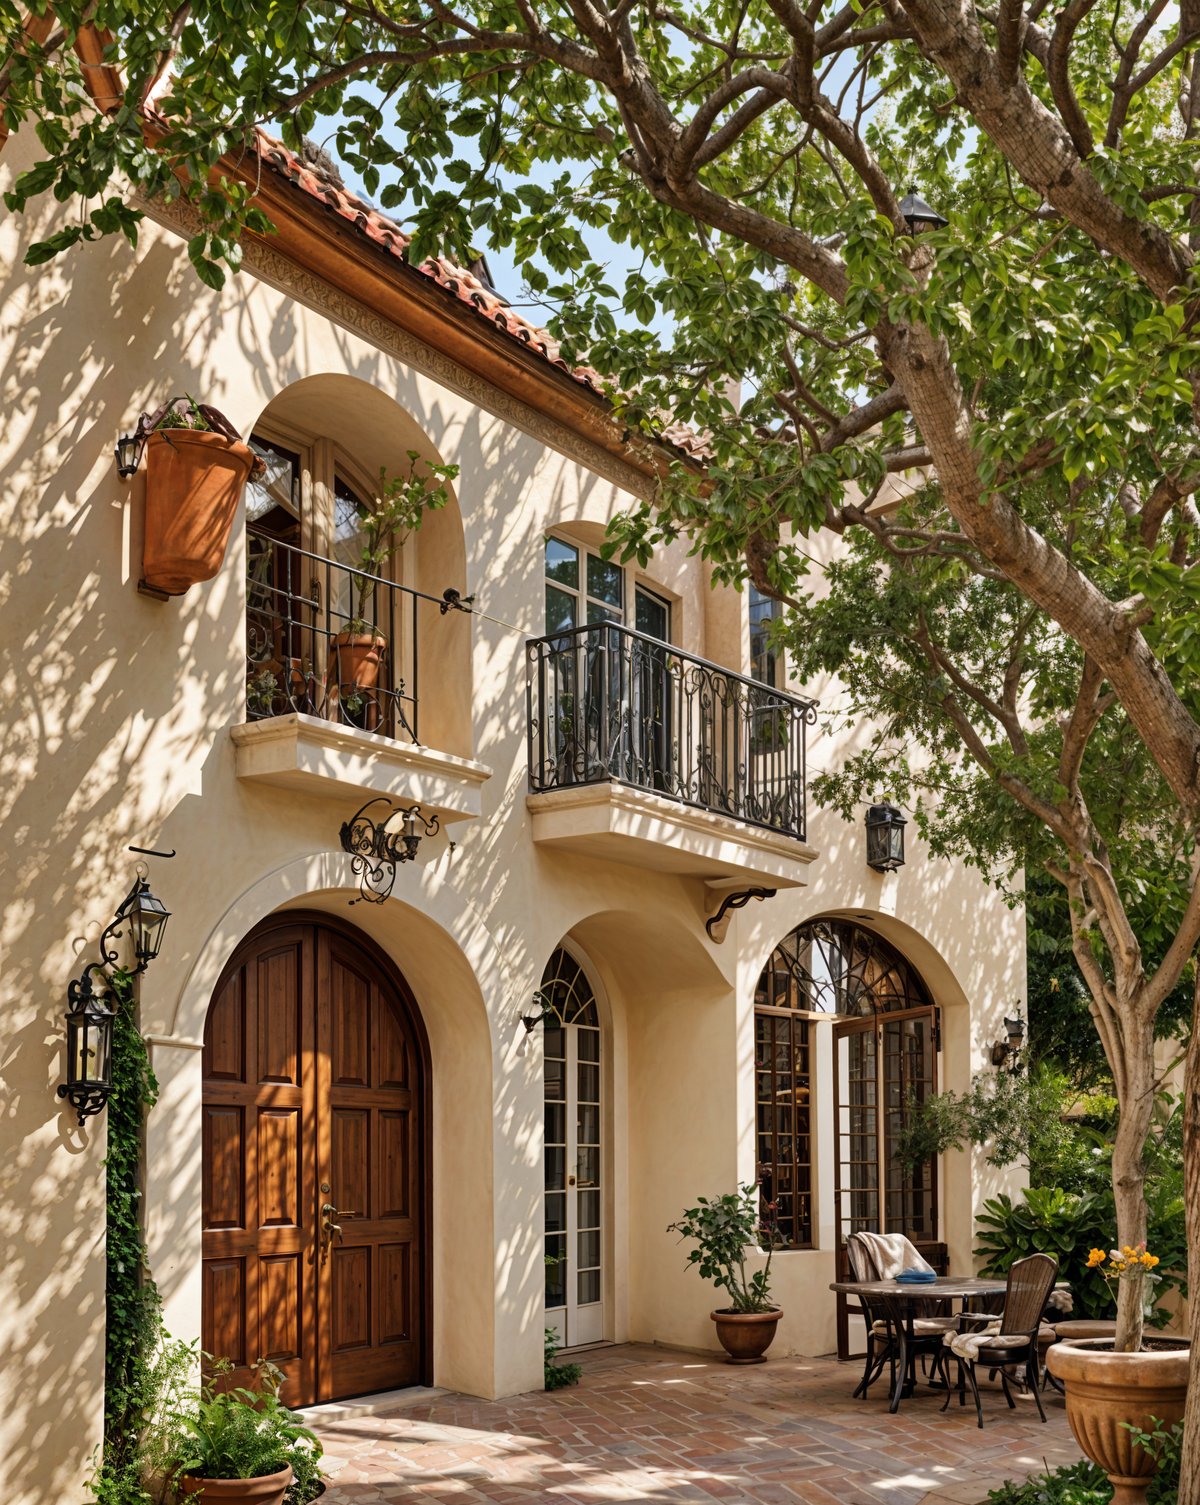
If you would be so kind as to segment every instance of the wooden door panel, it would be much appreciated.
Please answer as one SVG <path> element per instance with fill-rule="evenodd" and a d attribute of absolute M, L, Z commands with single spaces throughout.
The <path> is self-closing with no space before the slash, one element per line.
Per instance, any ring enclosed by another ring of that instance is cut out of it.
<path fill-rule="evenodd" d="M 315 1293 L 310 1271 L 315 1252 L 315 1150 L 310 1129 L 315 1103 L 312 1063 L 315 1023 L 312 984 L 312 933 L 308 927 L 289 926 L 243 948 L 209 1008 L 204 1051 L 203 1163 L 204 1167 L 202 1345 L 213 1357 L 233 1363 L 228 1384 L 249 1384 L 254 1364 L 268 1359 L 284 1370 L 283 1398 L 293 1405 L 313 1399 L 315 1379 Z"/>
<path fill-rule="evenodd" d="M 213 998 L 204 1043 L 202 1343 L 206 1351 L 234 1364 L 228 1383 L 250 1384 L 253 1365 L 267 1359 L 284 1370 L 283 1399 L 294 1405 L 402 1386 L 424 1379 L 424 1123 L 421 1052 L 407 1002 L 354 942 L 318 924 L 277 926 L 242 947 Z M 321 1209 L 332 1203 L 341 1231 L 328 1241 L 320 1235 Z"/>
<path fill-rule="evenodd" d="M 319 988 L 330 1000 L 330 1016 L 323 1028 L 329 1041 L 327 1181 L 341 1231 L 320 1268 L 329 1316 L 322 1348 L 321 1381 L 323 1399 L 416 1383 L 422 1376 L 421 1303 L 414 1284 L 422 1267 L 421 1185 L 423 1146 L 413 1087 L 414 1046 L 401 999 L 340 936 L 328 936 L 318 963 Z"/>

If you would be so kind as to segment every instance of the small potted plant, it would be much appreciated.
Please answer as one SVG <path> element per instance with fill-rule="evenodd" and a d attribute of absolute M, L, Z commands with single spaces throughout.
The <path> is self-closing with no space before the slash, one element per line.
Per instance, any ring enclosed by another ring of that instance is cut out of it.
<path fill-rule="evenodd" d="M 205 1357 L 207 1377 L 198 1383 L 182 1378 L 174 1379 L 147 1426 L 144 1449 L 151 1472 L 168 1486 L 180 1503 L 193 1497 L 229 1505 L 304 1505 L 324 1491 L 320 1473 L 321 1446 L 315 1435 L 278 1399 L 283 1373 L 267 1362 L 257 1366 L 257 1389 L 219 1388 L 231 1365 Z M 167 1365 L 178 1376 L 186 1372 L 178 1357 L 200 1358 L 189 1345 L 174 1344 L 175 1356 Z"/>
<path fill-rule="evenodd" d="M 710 1313 L 718 1338 L 733 1364 L 763 1363 L 765 1352 L 772 1342 L 783 1311 L 770 1300 L 769 1287 L 772 1253 L 781 1241 L 773 1220 L 760 1217 L 757 1187 L 747 1183 L 734 1192 L 713 1199 L 701 1198 L 667 1229 L 694 1243 L 687 1262 L 697 1266 L 701 1275 L 727 1294 L 731 1303 Z M 757 1248 L 766 1251 L 765 1266 L 749 1274 L 746 1268 L 747 1251 Z"/>
<path fill-rule="evenodd" d="M 214 577 L 221 567 L 247 477 L 262 470 L 262 463 L 220 411 L 186 396 L 173 398 L 152 414 L 143 414 L 137 426 L 137 438 L 144 440 L 147 466 L 143 582 L 169 595 L 183 595 L 191 586 Z"/>
<path fill-rule="evenodd" d="M 1069 1424 L 1082 1451 L 1105 1471 L 1114 1486 L 1114 1504 L 1137 1505 L 1146 1500 L 1146 1488 L 1159 1462 L 1155 1452 L 1137 1444 L 1137 1433 L 1153 1433 L 1157 1427 L 1169 1428 L 1184 1417 L 1191 1346 L 1183 1339 L 1144 1336 L 1139 1330 L 1130 1351 L 1117 1351 L 1113 1338 L 1065 1339 L 1049 1347 L 1046 1362 L 1051 1374 L 1063 1383 Z M 1158 1259 L 1142 1244 L 1109 1250 L 1091 1249 L 1087 1263 L 1113 1284 L 1132 1283 L 1133 1304 L 1144 1312 L 1152 1306 Z"/>
<path fill-rule="evenodd" d="M 408 472 L 390 479 L 384 469 L 380 473 L 380 491 L 374 506 L 362 517 L 363 548 L 353 582 L 355 598 L 346 627 L 333 636 L 330 672 L 332 697 L 357 721 L 367 703 L 373 702 L 388 644 L 377 623 L 368 616 L 379 578 L 394 555 L 420 527 L 426 513 L 444 508 L 449 499 L 448 482 L 458 475 L 458 467 L 423 461 L 416 450 L 408 450 Z"/>

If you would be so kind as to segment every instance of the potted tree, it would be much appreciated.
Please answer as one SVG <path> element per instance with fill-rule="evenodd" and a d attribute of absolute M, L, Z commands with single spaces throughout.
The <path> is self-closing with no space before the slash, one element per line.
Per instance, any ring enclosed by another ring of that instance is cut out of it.
<path fill-rule="evenodd" d="M 356 717 L 373 704 L 388 646 L 387 639 L 369 613 L 379 579 L 392 557 L 421 525 L 426 513 L 442 509 L 449 500 L 448 482 L 458 475 L 458 467 L 424 461 L 416 450 L 408 450 L 408 472 L 389 478 L 385 469 L 380 471 L 380 490 L 374 506 L 362 518 L 363 547 L 353 582 L 354 597 L 349 620 L 331 639 L 330 685 L 331 699 Z"/>
<path fill-rule="evenodd" d="M 318 1439 L 279 1398 L 282 1372 L 267 1362 L 256 1368 L 258 1389 L 221 1388 L 230 1368 L 229 1362 L 198 1355 L 192 1345 L 168 1343 L 163 1368 L 171 1377 L 150 1418 L 142 1446 L 148 1473 L 159 1482 L 166 1497 L 182 1501 L 195 1497 L 230 1505 L 305 1505 L 324 1491 L 320 1468 L 322 1450 Z M 197 1358 L 203 1358 L 208 1376 L 196 1384 L 192 1378 Z"/>
<path fill-rule="evenodd" d="M 169 595 L 182 595 L 193 585 L 212 578 L 221 567 L 246 479 L 262 469 L 262 463 L 219 410 L 187 396 L 172 398 L 155 412 L 139 419 L 137 437 L 144 441 L 147 465 L 143 583 Z"/>
<path fill-rule="evenodd" d="M 714 1199 L 701 1198 L 668 1228 L 696 1246 L 688 1253 L 688 1263 L 699 1267 L 699 1273 L 728 1295 L 731 1304 L 714 1310 L 710 1315 L 729 1363 L 746 1364 L 765 1362 L 764 1354 L 773 1340 L 783 1310 L 771 1302 L 769 1291 L 770 1269 L 773 1250 L 781 1241 L 773 1223 L 759 1216 L 757 1187 L 749 1183 Z M 746 1254 L 752 1247 L 766 1250 L 766 1265 L 751 1273 L 746 1270 Z"/>
<path fill-rule="evenodd" d="M 1157 1453 L 1138 1444 L 1138 1436 L 1181 1421 L 1185 1410 L 1191 1345 L 1184 1341 L 1143 1335 L 1137 1351 L 1120 1351 L 1113 1339 L 1069 1339 L 1052 1345 L 1047 1354 L 1047 1368 L 1064 1385 L 1067 1416 L 1080 1449 L 1106 1472 L 1114 1488 L 1113 1505 L 1144 1505 L 1148 1484 L 1158 1465 Z M 1107 1251 L 1097 1247 L 1090 1252 L 1087 1265 L 1118 1286 L 1126 1300 L 1145 1311 L 1152 1306 L 1158 1259 L 1141 1244 Z"/>

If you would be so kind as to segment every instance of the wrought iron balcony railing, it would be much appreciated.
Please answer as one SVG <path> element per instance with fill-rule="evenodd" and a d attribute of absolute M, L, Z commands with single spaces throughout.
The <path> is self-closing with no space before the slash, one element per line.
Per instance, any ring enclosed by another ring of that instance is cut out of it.
<path fill-rule="evenodd" d="M 419 617 L 420 608 L 446 610 L 445 603 L 331 559 L 309 552 L 252 529 L 248 540 L 247 647 L 247 719 L 264 719 L 296 711 L 403 740 L 418 741 Z"/>
<path fill-rule="evenodd" d="M 617 781 L 804 840 L 806 832 L 806 732 L 815 717 L 816 702 L 779 691 L 618 624 L 591 624 L 528 642 L 527 678 L 529 774 L 531 790 L 537 792 Z"/>

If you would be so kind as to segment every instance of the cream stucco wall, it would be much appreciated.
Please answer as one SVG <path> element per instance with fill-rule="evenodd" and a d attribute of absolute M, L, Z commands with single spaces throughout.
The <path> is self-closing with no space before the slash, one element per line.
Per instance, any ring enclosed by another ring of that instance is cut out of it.
<path fill-rule="evenodd" d="M 112 240 L 31 272 L 20 265 L 25 243 L 48 229 L 40 207 L 0 223 L 0 581 L 0 904 L 3 1148 L 0 1170 L 0 1437 L 12 1505 L 74 1498 L 99 1437 L 102 1374 L 104 1117 L 80 1129 L 59 1103 L 65 982 L 129 885 L 132 843 L 179 851 L 152 876 L 173 915 L 162 954 L 144 979 L 140 1005 L 163 1095 L 148 1124 L 147 1216 L 153 1262 L 172 1332 L 190 1337 L 200 1326 L 200 1044 L 211 990 L 234 946 L 259 919 L 283 907 L 325 910 L 356 921 L 396 962 L 415 994 L 429 1035 L 433 1086 L 433 1381 L 482 1395 L 506 1394 L 540 1384 L 543 1273 L 540 1043 L 519 1024 L 551 950 L 565 940 L 595 977 L 607 1022 L 608 1335 L 710 1348 L 709 1299 L 665 1226 L 689 1198 L 753 1178 L 752 991 L 767 953 L 792 926 L 817 913 L 860 914 L 909 954 L 944 1008 L 943 1082 L 961 1084 L 983 1064 L 1005 1007 L 1024 994 L 1023 923 L 967 872 L 929 860 L 913 839 L 904 872 L 882 879 L 864 866 L 861 828 L 813 811 L 808 883 L 741 912 L 718 947 L 703 932 L 710 898 L 698 879 L 534 845 L 526 801 L 524 637 L 542 631 L 542 534 L 553 526 L 592 539 L 630 498 L 616 467 L 304 277 L 292 281 L 276 256 L 216 295 L 197 284 L 176 233 L 146 222 L 136 253 Z M 247 433 L 266 411 L 350 451 L 371 472 L 416 439 L 424 452 L 459 465 L 454 504 L 406 553 L 403 578 L 437 595 L 448 584 L 475 594 L 484 616 L 423 619 L 422 732 L 429 745 L 485 765 L 480 818 L 457 820 L 402 869 L 386 905 L 346 907 L 356 891 L 336 830 L 358 804 L 333 780 L 287 790 L 239 776 L 230 728 L 244 721 L 244 519 L 217 579 L 165 604 L 139 595 L 142 479 L 118 483 L 111 445 L 142 409 L 183 390 L 217 404 Z M 820 1250 L 777 1257 L 783 1348 L 812 1354 L 833 1347 L 831 1143 L 819 1128 Z M 649 578 L 675 605 L 674 641 L 732 667 L 745 665 L 745 601 L 711 593 L 703 567 L 678 546 L 654 561 Z M 944 1167 L 943 1224 L 956 1268 L 970 1266 L 971 1207 L 996 1178 L 966 1155 Z M 20 139 L 0 157 L 0 189 L 25 163 Z M 816 736 L 813 761 L 834 762 L 845 740 Z"/>

